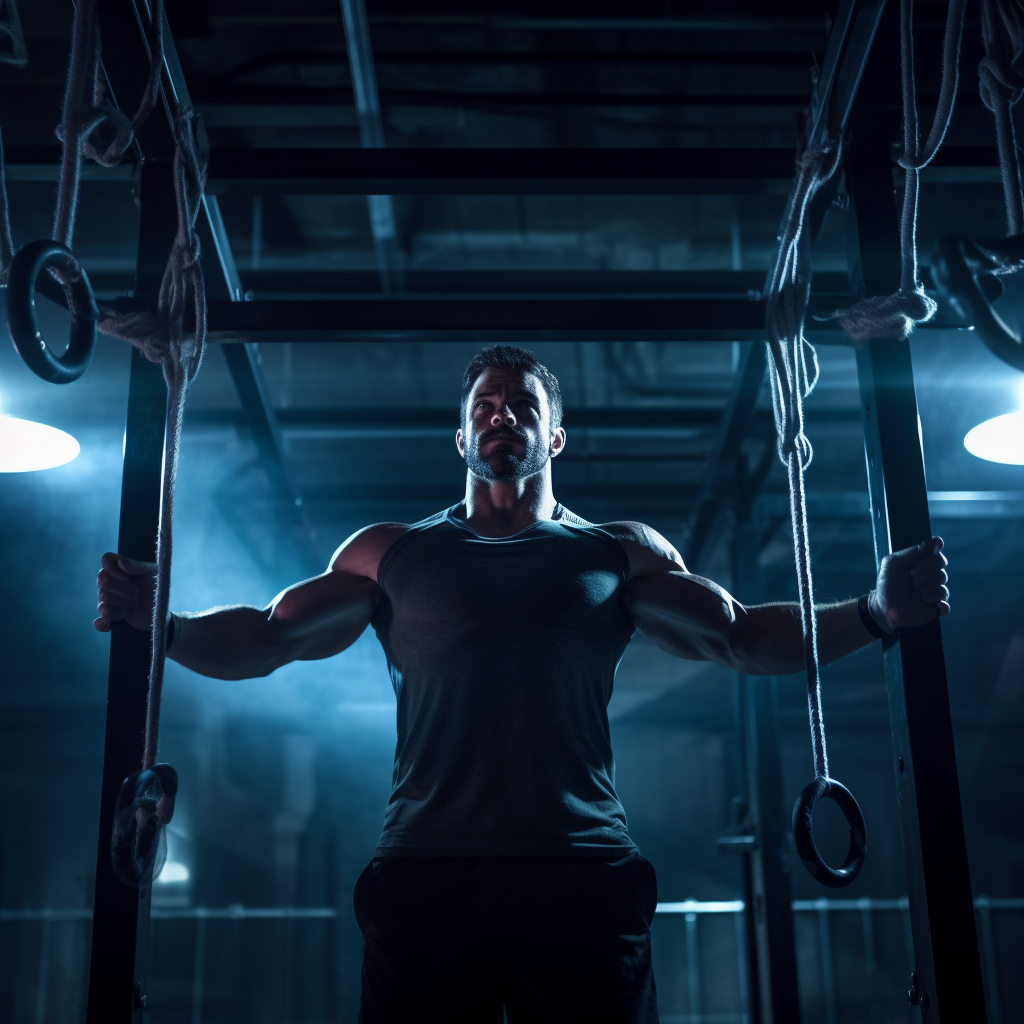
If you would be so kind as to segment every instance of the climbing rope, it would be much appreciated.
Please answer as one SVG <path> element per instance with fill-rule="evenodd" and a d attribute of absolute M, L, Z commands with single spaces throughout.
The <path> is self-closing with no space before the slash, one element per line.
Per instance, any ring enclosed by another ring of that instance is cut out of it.
<path fill-rule="evenodd" d="M 849 791 L 830 776 L 822 708 L 804 474 L 814 455 L 804 430 L 803 401 L 811 392 L 819 376 L 816 353 L 805 337 L 803 328 L 810 288 L 810 244 L 804 229 L 807 210 L 816 193 L 833 177 L 840 163 L 841 147 L 837 137 L 826 140 L 820 148 L 806 150 L 798 159 L 796 179 L 767 296 L 766 329 L 771 360 L 768 369 L 778 441 L 778 453 L 787 470 L 805 664 L 807 675 L 807 692 L 815 779 L 803 792 L 794 809 L 793 826 L 798 852 L 810 872 L 824 884 L 837 888 L 850 883 L 862 867 L 866 842 L 863 816 Z M 837 801 L 850 825 L 850 851 L 838 870 L 825 863 L 815 847 L 812 831 L 813 805 L 824 796 Z"/>
<path fill-rule="evenodd" d="M 925 142 L 921 147 L 917 106 L 913 30 L 913 0 L 900 0 L 901 82 L 903 114 L 903 139 L 899 164 L 904 170 L 904 183 L 900 223 L 901 279 L 899 290 L 890 295 L 869 297 L 845 309 L 836 311 L 821 319 L 835 319 L 851 338 L 859 341 L 875 338 L 907 338 L 917 324 L 932 320 L 937 308 L 936 303 L 925 292 L 919 278 L 916 237 L 919 193 L 920 171 L 930 163 L 940 148 L 951 122 L 958 83 L 959 56 L 966 0 L 950 0 L 943 43 L 941 84 L 934 117 Z"/>
<path fill-rule="evenodd" d="M 27 62 L 27 51 L 17 6 L 16 0 L 0 0 L 0 62 L 9 63 L 24 67 Z"/>
<path fill-rule="evenodd" d="M 156 760 L 171 568 L 173 497 L 179 455 L 182 420 L 188 389 L 200 369 L 206 345 L 206 300 L 196 223 L 205 187 L 208 147 L 201 119 L 189 107 L 178 111 L 174 125 L 175 143 L 174 178 L 177 207 L 177 230 L 163 277 L 155 311 L 126 314 L 102 312 L 99 325 L 104 334 L 124 339 L 141 350 L 147 359 L 161 365 L 168 388 L 168 403 L 158 536 L 156 588 L 152 629 L 153 642 L 149 681 L 143 769 L 151 768 Z M 194 313 L 194 331 L 185 331 L 185 311 L 190 302 Z"/>
<path fill-rule="evenodd" d="M 104 333 L 129 341 L 149 360 L 161 365 L 168 390 L 161 497 L 157 542 L 157 561 L 142 767 L 125 780 L 115 808 L 111 850 L 114 873 L 123 883 L 139 887 L 159 873 L 165 854 L 163 827 L 172 819 L 178 776 L 170 765 L 157 762 L 160 710 L 166 651 L 166 626 L 171 578 L 173 503 L 186 394 L 202 363 L 206 341 L 206 300 L 196 223 L 205 187 L 208 147 L 201 119 L 189 108 L 180 108 L 174 122 L 175 150 L 173 172 L 177 211 L 177 228 L 154 310 L 128 314 L 102 312 L 100 326 Z M 194 330 L 186 332 L 185 313 L 190 304 L 194 312 Z"/>

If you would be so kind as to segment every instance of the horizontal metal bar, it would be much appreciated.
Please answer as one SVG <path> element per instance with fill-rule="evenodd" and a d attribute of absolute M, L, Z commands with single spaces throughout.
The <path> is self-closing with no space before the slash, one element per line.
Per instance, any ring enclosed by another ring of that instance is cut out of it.
<path fill-rule="evenodd" d="M 398 337 L 414 332 L 549 332 L 565 335 L 612 333 L 621 340 L 629 335 L 651 339 L 652 331 L 689 341 L 763 339 L 765 308 L 762 300 L 702 299 L 625 296 L 604 298 L 504 297 L 495 299 L 372 295 L 335 300 L 295 301 L 210 302 L 208 312 L 209 339 L 215 344 L 255 340 L 308 341 L 345 341 L 367 332 Z M 145 305 L 134 299 L 120 299 L 110 304 L 121 311 L 135 311 Z M 830 335 L 843 344 L 846 338 L 833 324 L 825 324 L 815 333 Z"/>
<path fill-rule="evenodd" d="M 928 491 L 929 514 L 938 519 L 1024 519 L 1024 491 Z M 807 497 L 808 513 L 813 517 L 844 519 L 868 519 L 870 512 L 867 492 L 808 492 Z M 764 494 L 758 500 L 758 509 L 770 516 L 789 516 L 789 500 L 786 494 Z"/>
<path fill-rule="evenodd" d="M 742 192 L 787 192 L 794 173 L 794 150 L 783 148 L 656 149 L 652 148 L 547 149 L 543 148 L 361 150 L 349 148 L 309 149 L 215 149 L 210 155 L 207 193 L 236 192 L 306 194 L 738 194 Z M 922 182 L 963 183 L 998 181 L 998 159 L 993 147 L 945 147 L 922 173 Z M 10 182 L 57 180 L 61 148 L 51 145 L 15 145 L 4 148 L 7 177 Z M 83 167 L 84 180 L 123 182 L 133 179 L 134 167 L 129 161 L 108 169 L 86 161 Z"/>
<path fill-rule="evenodd" d="M 432 149 L 267 149 L 214 150 L 210 157 L 207 191 L 214 193 L 238 191 L 325 194 L 725 194 L 787 190 L 794 173 L 794 151 L 787 149 L 517 149 L 438 148 Z"/>
<path fill-rule="evenodd" d="M 235 904 L 222 908 L 196 907 L 153 907 L 151 913 L 153 919 L 209 919 L 232 920 L 258 919 L 285 920 L 334 919 L 339 915 L 335 907 L 313 907 L 309 908 L 281 907 L 259 908 Z M 815 912 L 823 910 L 830 912 L 867 911 L 877 912 L 903 910 L 908 906 L 907 896 L 894 899 L 878 899 L 874 898 L 794 900 L 791 906 L 795 912 Z M 92 908 L 40 908 L 17 910 L 0 910 L 0 922 L 31 922 L 38 921 L 67 922 L 92 920 Z M 716 901 L 684 900 L 658 903 L 655 912 L 659 914 L 687 914 L 740 913 L 746 908 L 743 900 Z M 1024 898 L 1008 898 L 981 896 L 974 900 L 975 909 L 1004 910 L 1024 910 Z"/>

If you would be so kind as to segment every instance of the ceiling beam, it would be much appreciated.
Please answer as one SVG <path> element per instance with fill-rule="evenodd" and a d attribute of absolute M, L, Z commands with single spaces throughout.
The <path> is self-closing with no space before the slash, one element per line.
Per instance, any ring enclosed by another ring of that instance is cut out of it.
<path fill-rule="evenodd" d="M 256 339 L 301 342 L 344 341 L 368 334 L 393 337 L 455 331 L 548 334 L 562 340 L 593 340 L 613 334 L 617 340 L 733 341 L 763 337 L 765 309 L 763 299 L 684 299 L 631 295 L 602 298 L 531 297 L 471 298 L 446 296 L 424 297 L 370 295 L 333 299 L 232 302 L 212 301 L 208 303 L 209 338 L 214 343 L 237 343 Z M 815 335 L 844 345 L 850 342 L 834 323 L 823 323 Z M 126 313 L 138 309 L 142 303 L 134 298 L 121 298 L 107 304 Z"/>
<path fill-rule="evenodd" d="M 652 148 L 536 149 L 461 149 L 241 148 L 213 150 L 210 157 L 207 194 L 244 193 L 267 194 L 368 194 L 373 190 L 396 194 L 512 195 L 527 194 L 638 194 L 661 195 L 698 194 L 788 193 L 794 173 L 794 151 L 783 148 L 656 149 Z M 924 183 L 998 183 L 998 162 L 995 147 L 944 147 L 921 176 Z M 60 147 L 55 145 L 5 145 L 7 181 L 55 181 L 59 178 Z M 129 181 L 134 175 L 129 162 L 105 169 L 87 161 L 83 166 L 83 181 Z"/>

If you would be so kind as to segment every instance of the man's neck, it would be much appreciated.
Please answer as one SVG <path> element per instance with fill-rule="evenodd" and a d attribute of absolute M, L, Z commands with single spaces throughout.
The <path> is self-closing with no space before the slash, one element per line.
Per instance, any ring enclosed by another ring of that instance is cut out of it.
<path fill-rule="evenodd" d="M 550 463 L 542 471 L 522 480 L 500 481 L 487 481 L 468 472 L 465 503 L 465 522 L 476 532 L 484 536 L 494 537 L 511 536 L 538 521 L 551 519 L 556 506 L 551 484 Z"/>

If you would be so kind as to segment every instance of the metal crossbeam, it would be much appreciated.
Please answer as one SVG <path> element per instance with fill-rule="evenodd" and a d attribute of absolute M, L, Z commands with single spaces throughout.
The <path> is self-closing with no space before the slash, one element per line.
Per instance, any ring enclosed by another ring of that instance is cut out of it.
<path fill-rule="evenodd" d="M 245 192 L 301 194 L 447 194 L 460 195 L 541 194 L 787 194 L 795 166 L 792 149 L 545 149 L 541 148 L 365 149 L 303 150 L 260 149 L 214 151 L 210 158 L 208 191 L 215 193 Z"/>
<path fill-rule="evenodd" d="M 795 154 L 790 148 L 657 149 L 463 148 L 454 149 L 241 148 L 213 150 L 210 157 L 207 194 L 367 194 L 375 189 L 394 194 L 652 194 L 787 194 L 793 178 Z M 922 182 L 961 183 L 1000 182 L 997 155 L 993 147 L 944 147 L 922 174 Z M 5 145 L 7 181 L 58 181 L 61 148 L 52 145 Z M 134 172 L 128 163 L 105 169 L 89 162 L 83 166 L 83 181 L 130 181 Z"/>
<path fill-rule="evenodd" d="M 761 300 L 685 299 L 628 295 L 605 298 L 515 297 L 492 298 L 383 296 L 373 295 L 330 300 L 225 302 L 211 300 L 208 312 L 209 338 L 214 343 L 245 342 L 253 339 L 302 342 L 361 340 L 368 335 L 384 340 L 456 331 L 540 334 L 553 340 L 593 340 L 603 337 L 697 341 L 733 340 L 763 337 L 764 304 Z M 847 338 L 833 325 L 823 324 L 815 335 L 844 345 Z M 136 310 L 143 304 L 131 297 L 107 304 L 122 311 Z"/>

